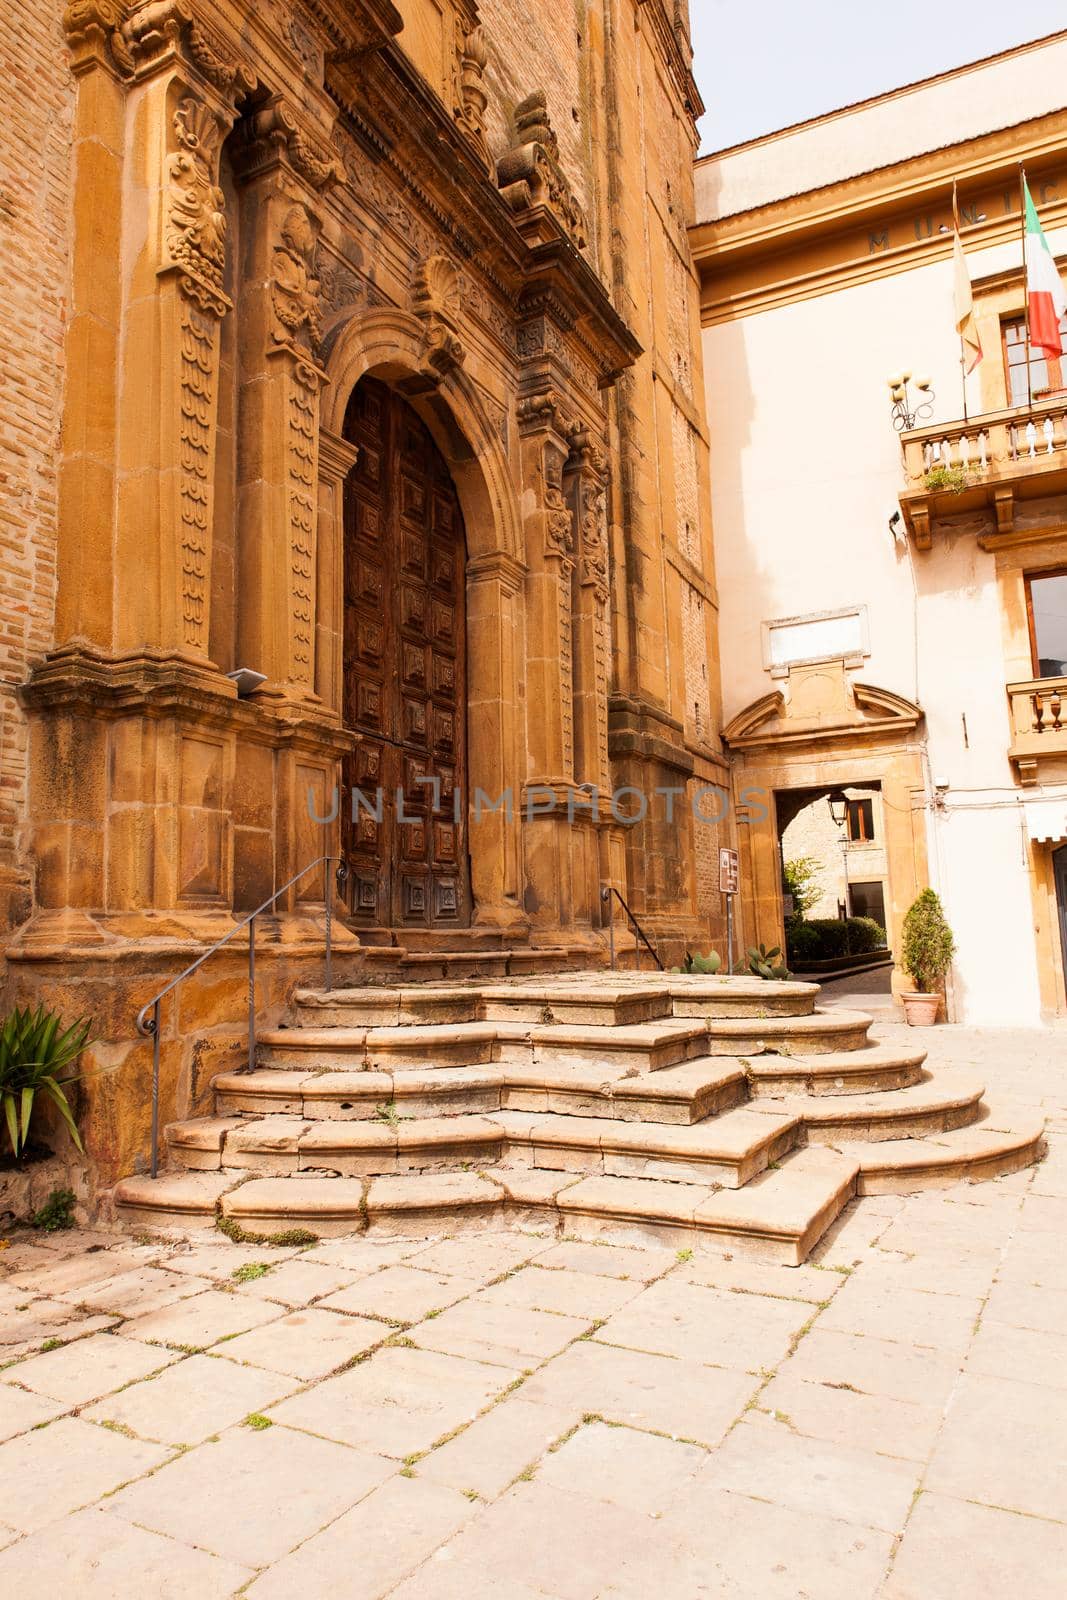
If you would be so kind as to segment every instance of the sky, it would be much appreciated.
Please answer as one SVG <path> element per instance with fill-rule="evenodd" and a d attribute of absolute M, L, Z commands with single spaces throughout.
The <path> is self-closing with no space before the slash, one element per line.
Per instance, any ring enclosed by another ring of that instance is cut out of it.
<path fill-rule="evenodd" d="M 696 77 L 709 111 L 702 124 L 704 154 L 966 63 L 1067 27 L 1065 0 L 1030 0 L 1014 8 L 999 0 L 972 0 L 965 6 L 950 6 L 942 0 L 899 0 L 878 4 L 865 0 L 768 0 L 762 4 L 732 0 L 690 0 Z"/>

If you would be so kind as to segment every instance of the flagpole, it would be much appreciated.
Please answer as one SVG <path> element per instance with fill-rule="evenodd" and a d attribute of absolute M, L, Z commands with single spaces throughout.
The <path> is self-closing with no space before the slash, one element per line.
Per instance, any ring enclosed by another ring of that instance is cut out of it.
<path fill-rule="evenodd" d="M 1031 341 L 1030 335 L 1029 278 L 1026 256 L 1026 183 L 1024 166 L 1020 163 L 1020 199 L 1025 307 L 1025 339 L 1028 409 L 1032 417 Z"/>
<path fill-rule="evenodd" d="M 959 334 L 962 395 L 963 403 L 963 419 L 966 426 L 969 422 L 966 379 L 967 373 L 965 343 L 962 328 Z M 954 179 L 952 200 L 953 214 L 955 232 L 962 242 L 962 236 L 960 232 L 957 183 Z"/>

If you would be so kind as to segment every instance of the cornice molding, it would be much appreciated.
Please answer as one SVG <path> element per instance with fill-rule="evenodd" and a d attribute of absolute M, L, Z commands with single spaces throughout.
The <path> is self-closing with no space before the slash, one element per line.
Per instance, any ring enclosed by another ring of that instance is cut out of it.
<path fill-rule="evenodd" d="M 941 221 L 951 222 L 951 184 L 958 182 L 962 207 L 1018 188 L 1018 164 L 1025 163 L 1034 189 L 1057 168 L 1056 176 L 1067 180 L 1067 134 L 1061 112 L 861 175 L 691 228 L 690 241 L 701 280 L 702 322 L 707 326 L 945 259 L 951 255 L 952 235 L 938 232 Z M 965 247 L 984 249 L 1019 235 L 1019 209 L 1006 213 L 1001 209 L 983 222 L 963 226 Z M 1062 181 L 1057 192 L 1038 207 L 1048 229 L 1067 224 L 1067 181 Z M 894 225 L 899 228 L 930 218 L 931 232 L 897 245 L 879 243 Z"/>

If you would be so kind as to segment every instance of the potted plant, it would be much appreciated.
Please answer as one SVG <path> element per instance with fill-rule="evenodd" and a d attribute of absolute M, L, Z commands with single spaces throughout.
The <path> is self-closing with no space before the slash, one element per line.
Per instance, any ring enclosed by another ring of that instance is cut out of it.
<path fill-rule="evenodd" d="M 902 962 L 905 971 L 915 983 L 916 990 L 902 995 L 906 1021 L 913 1026 L 933 1025 L 937 1020 L 941 999 L 941 987 L 955 952 L 955 941 L 938 896 L 931 888 L 922 891 L 909 910 L 903 923 Z"/>

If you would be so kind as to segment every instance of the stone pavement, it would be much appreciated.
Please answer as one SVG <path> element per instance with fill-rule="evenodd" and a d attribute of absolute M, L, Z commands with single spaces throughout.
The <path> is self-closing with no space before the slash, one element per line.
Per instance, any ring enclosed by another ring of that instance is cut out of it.
<path fill-rule="evenodd" d="M 804 1268 L 790 1269 L 712 1253 L 559 1241 L 527 1233 L 482 1232 L 434 1241 L 335 1240 L 302 1248 L 95 1234 L 13 1234 L 0 1254 L 0 1592 L 30 1600 L 72 1590 L 83 1600 L 112 1596 L 439 1600 L 838 1600 L 1000 1600 L 1009 1592 L 1052 1594 L 1067 1568 L 1067 1095 L 1062 1033 L 1005 1034 L 942 1028 L 927 1037 L 933 1058 L 979 1067 L 990 1086 L 1049 1115 L 1049 1158 L 1039 1168 L 992 1183 L 854 1202 Z"/>

